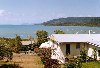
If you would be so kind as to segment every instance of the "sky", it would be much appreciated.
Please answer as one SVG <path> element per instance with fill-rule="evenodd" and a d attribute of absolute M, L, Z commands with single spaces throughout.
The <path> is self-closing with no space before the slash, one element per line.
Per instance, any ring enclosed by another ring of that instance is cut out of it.
<path fill-rule="evenodd" d="M 35 24 L 40 23 L 54 19 L 60 18 L 64 17 L 62 18 L 71 17 L 88 17 L 92 16 L 95 17 L 99 17 L 100 15 L 100 0 L 0 0 L 0 22 L 1 26 L 3 24 L 11 24 L 15 25 L 24 24 Z"/>

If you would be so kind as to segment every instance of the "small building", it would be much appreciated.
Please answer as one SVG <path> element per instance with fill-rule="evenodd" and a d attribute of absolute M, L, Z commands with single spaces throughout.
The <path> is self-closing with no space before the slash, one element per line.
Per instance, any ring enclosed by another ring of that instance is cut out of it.
<path fill-rule="evenodd" d="M 100 58 L 100 37 L 99 39 L 100 35 L 100 34 L 52 34 L 52 35 L 47 38 L 49 38 L 48 42 L 42 43 L 40 47 L 41 48 L 45 48 L 52 47 L 50 48 L 55 50 L 52 51 L 52 56 L 51 57 L 52 59 L 56 59 L 60 61 L 60 63 L 65 63 L 65 57 L 68 55 L 75 57 L 80 56 L 80 51 L 83 49 L 87 50 L 87 54 L 88 56 L 93 58 L 93 48 L 96 48 L 97 50 L 97 60 L 99 60 Z"/>
<path fill-rule="evenodd" d="M 31 47 L 33 43 L 36 43 L 33 41 L 21 41 L 22 46 L 20 48 L 20 52 L 28 51 L 31 50 L 32 52 L 33 49 Z"/>
<path fill-rule="evenodd" d="M 34 41 L 21 41 L 22 45 L 29 45 L 34 43 Z"/>

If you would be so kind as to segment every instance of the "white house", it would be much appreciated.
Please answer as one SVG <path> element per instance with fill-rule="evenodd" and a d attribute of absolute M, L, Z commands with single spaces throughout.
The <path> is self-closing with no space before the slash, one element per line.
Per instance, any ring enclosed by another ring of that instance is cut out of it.
<path fill-rule="evenodd" d="M 65 63 L 65 59 L 66 55 L 70 54 L 68 55 L 73 56 L 79 56 L 80 54 L 80 50 L 84 49 L 87 50 L 87 54 L 89 57 L 93 57 L 93 48 L 96 48 L 97 50 L 97 60 L 99 60 L 100 58 L 100 34 L 52 34 L 52 35 L 47 38 L 49 38 L 48 42 L 42 43 L 40 47 L 41 48 L 45 48 L 52 47 L 50 48 L 55 50 L 52 51 L 52 54 L 51 58 L 53 59 L 57 59 L 61 62 L 59 63 Z"/>

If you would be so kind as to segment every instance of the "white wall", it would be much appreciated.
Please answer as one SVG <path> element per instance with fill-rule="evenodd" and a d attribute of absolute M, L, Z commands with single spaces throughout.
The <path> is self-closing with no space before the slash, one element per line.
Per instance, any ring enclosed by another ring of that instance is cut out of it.
<path fill-rule="evenodd" d="M 96 48 L 97 50 L 97 60 L 99 60 L 100 60 L 99 57 L 100 59 L 100 56 L 98 56 L 98 50 L 100 50 L 100 47 L 97 47 L 93 45 L 89 45 L 88 50 L 88 56 L 93 58 L 93 48 Z"/>
<path fill-rule="evenodd" d="M 53 44 L 54 47 L 51 48 L 55 50 L 53 51 L 52 52 L 51 58 L 53 59 L 57 59 L 61 62 L 58 63 L 65 63 L 65 58 L 63 53 L 59 45 L 60 44 L 54 43 Z"/>
<path fill-rule="evenodd" d="M 80 49 L 76 49 L 76 43 L 72 43 L 74 42 L 70 43 L 61 43 L 60 47 L 65 57 L 66 57 L 66 44 L 70 44 L 70 55 L 73 56 L 79 56 L 80 54 L 80 50 L 83 48 L 87 49 L 87 47 L 86 43 L 84 47 L 84 43 L 80 43 Z"/>
<path fill-rule="evenodd" d="M 79 56 L 80 54 L 80 50 L 84 49 L 87 50 L 87 54 L 88 56 L 93 58 L 93 48 L 95 48 L 95 46 L 97 50 L 97 60 L 99 60 L 100 60 L 99 57 L 100 59 L 100 56 L 98 56 L 98 50 L 100 50 L 100 47 L 97 47 L 96 46 L 92 45 L 91 45 L 87 43 L 82 43 L 81 41 L 80 45 L 80 49 L 76 49 L 76 43 L 72 42 L 73 43 L 61 43 L 60 46 L 61 50 L 64 55 L 65 58 L 66 56 L 66 44 L 70 44 L 70 55 L 73 56 Z"/>

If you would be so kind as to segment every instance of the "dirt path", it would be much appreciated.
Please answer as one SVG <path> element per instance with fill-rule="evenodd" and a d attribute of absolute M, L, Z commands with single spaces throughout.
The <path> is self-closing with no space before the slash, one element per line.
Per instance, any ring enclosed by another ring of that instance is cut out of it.
<path fill-rule="evenodd" d="M 41 62 L 39 57 L 33 54 L 14 54 L 13 59 L 13 60 L 15 63 L 20 65 L 21 67 L 26 68 L 43 68 L 43 64 Z"/>

